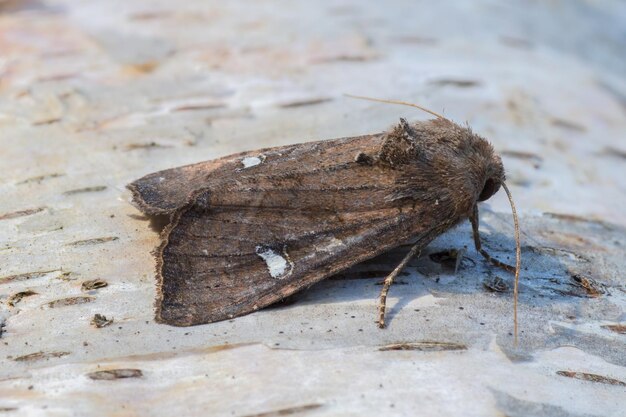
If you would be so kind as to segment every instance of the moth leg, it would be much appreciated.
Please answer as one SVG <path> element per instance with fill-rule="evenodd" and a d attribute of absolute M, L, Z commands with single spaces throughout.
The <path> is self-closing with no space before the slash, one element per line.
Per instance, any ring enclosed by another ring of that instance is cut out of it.
<path fill-rule="evenodd" d="M 475 205 L 473 211 L 470 221 L 472 225 L 473 237 L 476 250 L 488 261 L 494 265 L 502 268 L 507 271 L 511 272 L 515 272 L 515 267 L 504 263 L 490 256 L 481 246 L 479 230 L 479 223 L 478 210 L 477 205 Z"/>
<path fill-rule="evenodd" d="M 385 328 L 385 323 L 384 319 L 386 306 L 386 300 L 389 289 L 397 275 L 405 268 L 408 263 L 417 253 L 418 258 L 421 246 L 419 244 L 415 244 L 411 249 L 396 268 L 385 278 L 379 301 L 379 316 L 378 325 L 380 329 Z"/>

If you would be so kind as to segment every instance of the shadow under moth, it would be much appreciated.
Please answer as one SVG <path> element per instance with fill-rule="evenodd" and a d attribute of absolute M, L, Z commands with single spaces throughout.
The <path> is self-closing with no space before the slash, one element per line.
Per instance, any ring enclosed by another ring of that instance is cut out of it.
<path fill-rule="evenodd" d="M 411 103 L 373 99 L 380 101 L 417 107 L 435 116 L 432 120 L 410 123 L 401 118 L 398 125 L 382 133 L 304 143 L 245 152 L 213 160 L 153 173 L 129 184 L 135 205 L 147 215 L 168 215 L 170 220 L 161 235 L 161 243 L 156 251 L 158 288 L 156 321 L 177 326 L 188 326 L 214 322 L 248 314 L 278 301 L 319 281 L 407 242 L 413 242 L 412 248 L 395 270 L 385 279 L 380 296 L 378 325 L 384 328 L 385 300 L 392 282 L 409 261 L 437 236 L 466 219 L 471 220 L 476 249 L 490 262 L 515 273 L 515 332 L 517 336 L 517 292 L 520 263 L 519 230 L 514 204 L 504 182 L 505 174 L 501 159 L 485 139 L 438 114 Z M 513 209 L 517 247 L 515 269 L 494 259 L 480 246 L 477 203 L 491 197 L 503 186 Z"/>

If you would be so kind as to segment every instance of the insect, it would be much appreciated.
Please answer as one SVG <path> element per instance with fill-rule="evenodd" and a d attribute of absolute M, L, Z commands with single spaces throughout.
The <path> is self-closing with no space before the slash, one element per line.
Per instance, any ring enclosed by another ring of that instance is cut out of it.
<path fill-rule="evenodd" d="M 515 273 L 515 332 L 517 336 L 517 293 L 520 264 L 519 226 L 514 204 L 505 182 L 505 174 L 501 159 L 486 140 L 442 116 L 416 105 L 393 100 L 374 100 L 417 107 L 433 115 L 434 119 L 409 123 L 405 119 L 386 132 L 361 136 L 311 142 L 245 152 L 214 160 L 156 172 L 129 184 L 135 205 L 147 215 L 167 215 L 171 218 L 161 235 L 161 245 L 156 249 L 158 289 L 156 320 L 170 325 L 185 326 L 214 322 L 248 314 L 278 301 L 340 271 L 410 241 L 414 244 L 399 266 L 386 278 L 380 295 L 378 325 L 385 327 L 386 297 L 395 277 L 434 238 L 466 219 L 471 221 L 476 249 L 490 262 Z M 515 269 L 494 259 L 481 246 L 478 228 L 478 203 L 490 197 L 504 187 L 512 207 L 517 245 Z"/>

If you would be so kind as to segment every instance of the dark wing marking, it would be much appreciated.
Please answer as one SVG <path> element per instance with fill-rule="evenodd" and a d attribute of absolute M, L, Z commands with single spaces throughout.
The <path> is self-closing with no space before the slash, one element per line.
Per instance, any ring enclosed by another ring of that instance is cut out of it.
<path fill-rule="evenodd" d="M 128 185 L 133 195 L 133 202 L 143 212 L 150 215 L 170 214 L 183 207 L 191 200 L 194 193 L 204 188 L 218 189 L 228 182 L 232 183 L 234 178 L 247 184 L 253 184 L 257 176 L 301 170 L 303 166 L 322 167 L 329 152 L 345 156 L 343 162 L 354 161 L 358 149 L 369 150 L 372 155 L 376 153 L 380 144 L 381 135 L 368 135 L 364 136 L 321 141 L 255 150 L 232 155 L 218 159 L 161 171 L 144 176 Z"/>
<path fill-rule="evenodd" d="M 157 302 L 157 319 L 168 324 L 183 326 L 214 322 L 246 314 L 271 304 L 346 268 L 382 253 L 414 237 L 424 246 L 439 233 L 438 227 L 420 224 L 420 215 L 428 210 L 408 209 L 401 213 L 397 208 L 363 210 L 347 212 L 309 211 L 262 207 L 220 207 L 207 212 L 204 208 L 193 205 L 176 214 L 160 249 L 159 275 L 160 283 L 160 298 Z"/>

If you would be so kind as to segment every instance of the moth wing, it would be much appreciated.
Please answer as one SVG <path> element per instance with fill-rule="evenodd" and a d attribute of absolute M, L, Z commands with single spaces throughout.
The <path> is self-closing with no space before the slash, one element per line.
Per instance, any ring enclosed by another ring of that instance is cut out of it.
<path fill-rule="evenodd" d="M 375 209 L 355 212 L 307 211 L 293 209 L 253 207 L 220 207 L 208 210 L 193 205 L 176 214 L 165 233 L 166 237 L 160 249 L 159 264 L 160 298 L 157 302 L 157 320 L 168 324 L 182 326 L 210 323 L 246 314 L 267 306 L 346 268 L 382 253 L 414 237 L 425 246 L 439 231 L 429 230 L 419 222 L 420 210 L 399 213 L 397 208 Z"/>
<path fill-rule="evenodd" d="M 160 215 L 169 214 L 186 205 L 195 191 L 207 186 L 211 178 L 219 178 L 221 172 L 234 172 L 244 158 L 258 158 L 262 150 L 255 150 L 232 155 L 221 158 L 160 171 L 147 175 L 127 185 L 132 194 L 133 202 L 141 211 L 149 215 Z"/>
<path fill-rule="evenodd" d="M 190 199 L 193 192 L 196 188 L 201 187 L 206 175 L 216 170 L 225 163 L 222 159 L 218 159 L 165 170 L 149 174 L 127 185 L 127 188 L 131 191 L 133 204 L 147 215 L 162 215 L 169 214 L 186 204 Z"/>
<path fill-rule="evenodd" d="M 381 135 L 366 135 L 303 143 L 271 148 L 260 149 L 232 155 L 217 159 L 161 171 L 147 175 L 131 183 L 127 186 L 132 192 L 134 204 L 143 212 L 150 215 L 170 214 L 186 205 L 192 200 L 195 193 L 203 189 L 241 188 L 243 183 L 253 187 L 257 176 L 301 170 L 303 166 L 318 166 L 328 152 L 332 152 L 334 159 L 341 159 L 342 163 L 353 162 L 359 149 L 373 155 L 380 145 Z M 232 181 L 237 180 L 240 184 L 234 187 Z"/>
<path fill-rule="evenodd" d="M 160 171 L 147 175 L 127 185 L 128 189 L 132 192 L 133 203 L 143 212 L 149 215 L 159 215 L 170 214 L 188 204 L 195 193 L 204 188 L 219 188 L 223 182 L 227 182 L 234 177 L 249 178 L 265 172 L 279 172 L 312 163 L 318 163 L 319 149 L 336 146 L 340 149 L 349 149 L 354 142 L 360 143 L 368 142 L 372 135 L 344 138 L 254 150 L 231 155 L 217 159 Z M 350 159 L 356 156 L 351 154 Z"/>

